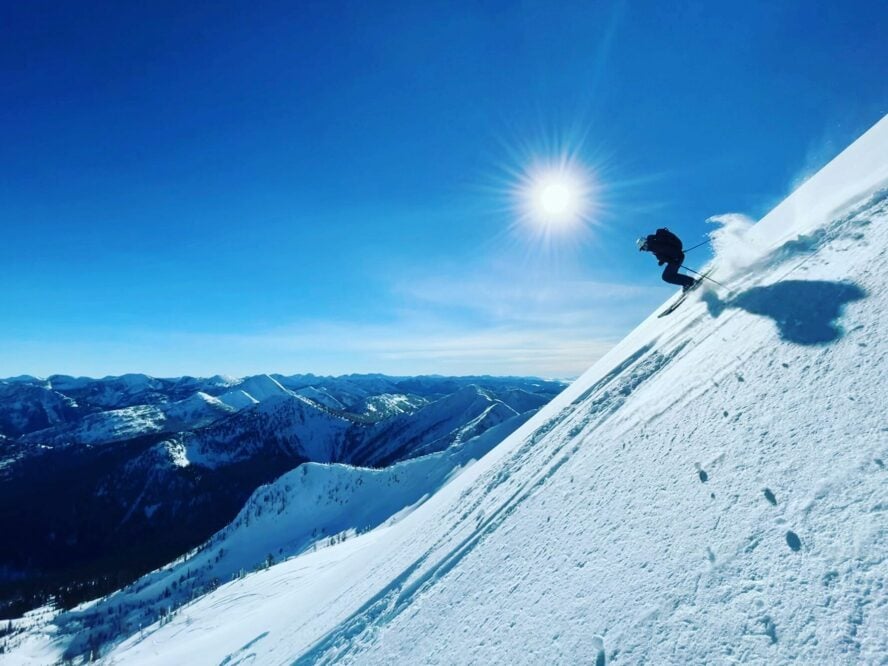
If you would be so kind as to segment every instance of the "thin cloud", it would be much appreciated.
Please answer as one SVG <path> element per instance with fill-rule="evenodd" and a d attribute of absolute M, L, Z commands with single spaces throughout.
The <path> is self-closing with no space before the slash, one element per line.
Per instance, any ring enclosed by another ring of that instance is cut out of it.
<path fill-rule="evenodd" d="M 10 347 L 6 374 L 116 374 L 138 371 L 159 376 L 228 374 L 240 376 L 262 372 L 337 374 L 376 372 L 391 374 L 503 374 L 566 378 L 579 375 L 610 349 L 641 316 L 648 289 L 637 286 L 580 279 L 539 280 L 529 277 L 464 276 L 453 279 L 435 278 L 407 281 L 397 286 L 387 320 L 297 320 L 281 326 L 237 331 L 193 331 L 111 330 L 86 332 L 86 340 L 32 340 Z M 143 363 L 134 367 L 133 358 Z"/>
<path fill-rule="evenodd" d="M 389 325 L 316 322 L 282 330 L 235 335 L 189 335 L 188 345 L 199 345 L 205 348 L 226 347 L 232 351 L 258 357 L 274 354 L 284 367 L 298 366 L 300 371 L 332 372 L 316 366 L 330 367 L 332 359 L 337 357 L 347 365 L 333 372 L 369 372 L 441 374 L 478 374 L 501 373 L 561 377 L 576 376 L 611 348 L 616 339 L 593 339 L 585 329 L 568 329 L 563 327 L 459 329 L 451 325 L 447 331 L 435 331 L 432 327 L 400 322 Z"/>

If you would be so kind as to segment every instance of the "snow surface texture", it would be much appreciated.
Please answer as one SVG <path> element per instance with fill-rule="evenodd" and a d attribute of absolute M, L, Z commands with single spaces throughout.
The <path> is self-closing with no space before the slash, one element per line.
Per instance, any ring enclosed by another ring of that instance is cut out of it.
<path fill-rule="evenodd" d="M 462 663 L 500 664 L 885 663 L 888 652 L 888 596 L 886 591 L 888 438 L 884 401 L 888 370 L 888 249 L 888 121 L 884 119 L 756 225 L 735 236 L 755 249 L 757 255 L 712 276 L 730 283 L 731 291 L 709 289 L 693 296 L 665 320 L 652 315 L 573 385 L 499 445 L 418 507 L 371 531 L 232 581 L 180 609 L 174 616 L 130 636 L 104 658 L 113 664 Z M 6 662 L 53 660 L 68 638 L 36 623 Z"/>

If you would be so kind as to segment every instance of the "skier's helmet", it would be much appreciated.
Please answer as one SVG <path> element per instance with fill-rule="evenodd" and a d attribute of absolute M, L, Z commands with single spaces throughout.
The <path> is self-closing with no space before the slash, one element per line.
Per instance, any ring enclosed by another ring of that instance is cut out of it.
<path fill-rule="evenodd" d="M 638 247 L 639 251 L 645 251 L 647 247 L 647 243 L 645 238 L 638 237 L 636 241 L 636 246 Z"/>

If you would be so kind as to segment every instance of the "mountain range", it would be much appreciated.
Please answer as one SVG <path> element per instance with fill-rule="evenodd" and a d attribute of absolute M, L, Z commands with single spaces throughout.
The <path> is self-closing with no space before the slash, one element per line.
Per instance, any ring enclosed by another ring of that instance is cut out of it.
<path fill-rule="evenodd" d="M 369 374 L 340 377 L 261 375 L 238 379 L 227 377 L 165 379 L 139 375 L 90 379 L 55 375 L 44 379 L 24 376 L 0 381 L 0 515 L 6 536 L 0 548 L 0 611 L 13 616 L 53 598 L 64 608 L 118 587 L 192 549 L 233 519 L 256 488 L 305 463 L 339 463 L 354 467 L 380 468 L 464 443 L 494 428 L 502 438 L 563 388 L 562 383 L 524 378 L 389 377 Z"/>

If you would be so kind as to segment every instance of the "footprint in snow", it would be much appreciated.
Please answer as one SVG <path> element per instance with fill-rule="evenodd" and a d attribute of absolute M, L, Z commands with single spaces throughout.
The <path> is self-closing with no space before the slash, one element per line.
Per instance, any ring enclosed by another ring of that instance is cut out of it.
<path fill-rule="evenodd" d="M 606 666 L 606 658 L 604 646 L 604 639 L 600 636 L 597 635 L 592 637 L 592 647 L 596 652 L 595 666 Z"/>
<path fill-rule="evenodd" d="M 761 620 L 764 627 L 764 631 L 765 635 L 769 637 L 772 644 L 776 644 L 778 640 L 776 629 L 776 626 L 770 616 L 766 615 Z"/>
<path fill-rule="evenodd" d="M 772 505 L 776 506 L 777 502 L 776 498 L 773 492 L 769 488 L 765 488 L 763 492 L 765 497 Z"/>
<path fill-rule="evenodd" d="M 697 471 L 700 481 L 704 483 L 708 482 L 708 475 L 706 471 L 702 469 L 701 463 L 695 463 L 695 467 Z"/>
<path fill-rule="evenodd" d="M 786 541 L 790 548 L 794 551 L 799 551 L 801 547 L 801 541 L 797 534 L 792 531 L 787 531 L 786 536 Z"/>

